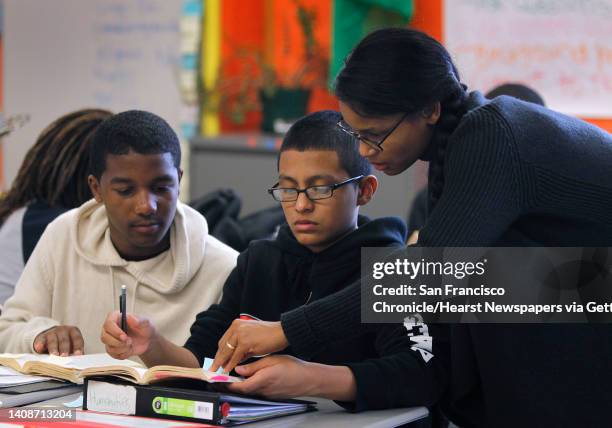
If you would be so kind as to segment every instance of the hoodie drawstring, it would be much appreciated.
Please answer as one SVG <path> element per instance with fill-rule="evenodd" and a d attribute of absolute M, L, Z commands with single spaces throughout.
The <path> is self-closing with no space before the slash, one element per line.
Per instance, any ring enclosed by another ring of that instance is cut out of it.
<path fill-rule="evenodd" d="M 108 266 L 109 271 L 111 288 L 112 289 L 113 309 L 119 310 L 118 303 L 118 296 L 117 292 L 115 288 L 114 277 L 113 272 L 113 268 L 112 266 Z M 117 305 L 117 307 L 114 306 Z"/>

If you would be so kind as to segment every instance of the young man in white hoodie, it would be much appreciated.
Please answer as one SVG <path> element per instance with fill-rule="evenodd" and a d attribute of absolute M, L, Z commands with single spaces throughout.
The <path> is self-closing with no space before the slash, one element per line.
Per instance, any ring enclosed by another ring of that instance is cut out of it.
<path fill-rule="evenodd" d="M 65 355 L 104 352 L 105 348 L 99 339 L 99 331 L 107 312 L 118 309 L 121 284 L 127 286 L 127 308 L 129 312 L 145 314 L 156 322 L 163 334 L 180 343 L 187 339 L 193 319 L 204 308 L 219 301 L 224 282 L 236 263 L 237 252 L 209 235 L 206 220 L 199 213 L 178 201 L 179 183 L 182 175 L 180 146 L 176 134 L 164 120 L 151 113 L 133 110 L 112 116 L 99 126 L 92 144 L 89 183 L 94 199 L 60 216 L 48 226 L 29 260 L 12 296 L 6 303 L 0 319 L 0 352 L 26 353 L 31 352 Z"/>

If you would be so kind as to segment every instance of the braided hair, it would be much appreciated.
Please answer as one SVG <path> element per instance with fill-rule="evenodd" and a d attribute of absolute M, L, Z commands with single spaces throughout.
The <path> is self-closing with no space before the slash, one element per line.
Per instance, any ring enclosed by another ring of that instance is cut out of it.
<path fill-rule="evenodd" d="M 62 116 L 47 126 L 27 153 L 10 190 L 0 199 L 0 225 L 14 211 L 34 201 L 41 201 L 51 206 L 59 206 L 69 208 L 77 207 L 92 197 L 87 181 L 89 170 L 89 148 L 93 133 L 104 120 L 113 114 L 109 111 L 98 109 L 83 109 Z"/>
<path fill-rule="evenodd" d="M 439 42 L 422 32 L 407 28 L 386 28 L 374 32 L 365 37 L 348 56 L 342 69 L 336 78 L 335 91 L 338 99 L 347 104 L 355 111 L 364 116 L 380 117 L 401 113 L 416 116 L 431 109 L 438 101 L 441 106 L 441 115 L 434 127 L 431 143 L 436 150 L 430 162 L 429 185 L 429 204 L 432 208 L 441 196 L 444 184 L 444 161 L 448 139 L 466 112 L 467 87 L 460 82 L 459 74 L 448 52 Z"/>

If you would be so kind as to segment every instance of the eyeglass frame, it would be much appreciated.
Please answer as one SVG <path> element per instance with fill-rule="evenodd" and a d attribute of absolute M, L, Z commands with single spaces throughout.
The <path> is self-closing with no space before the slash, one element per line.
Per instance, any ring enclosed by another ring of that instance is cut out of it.
<path fill-rule="evenodd" d="M 348 179 L 338 183 L 327 185 L 320 185 L 310 186 L 302 189 L 286 187 L 276 187 L 280 183 L 276 183 L 273 187 L 268 189 L 268 193 L 272 196 L 275 201 L 280 202 L 294 202 L 298 200 L 300 193 L 304 193 L 310 201 L 322 200 L 331 198 L 334 194 L 334 190 L 335 190 L 345 185 L 362 179 L 365 175 L 360 175 Z M 317 187 L 330 187 L 330 195 L 325 197 L 312 199 L 308 194 L 308 190 Z M 281 200 L 277 199 L 274 195 L 274 191 L 279 189 L 292 190 L 296 191 L 296 195 L 295 199 L 287 200 Z"/>
<path fill-rule="evenodd" d="M 369 147 L 381 152 L 383 151 L 382 145 L 385 141 L 400 125 L 409 115 L 409 113 L 405 113 L 401 118 L 382 138 L 380 141 L 374 141 L 368 138 L 363 136 L 358 132 L 346 127 L 343 123 L 347 123 L 342 118 L 338 123 L 337 121 L 337 126 L 343 131 L 367 145 Z"/>

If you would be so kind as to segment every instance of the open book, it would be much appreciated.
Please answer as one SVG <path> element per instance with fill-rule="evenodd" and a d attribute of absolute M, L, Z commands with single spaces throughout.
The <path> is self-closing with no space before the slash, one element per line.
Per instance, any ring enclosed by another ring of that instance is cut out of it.
<path fill-rule="evenodd" d="M 91 354 L 79 356 L 62 357 L 50 355 L 26 354 L 0 354 L 0 365 L 12 368 L 20 373 L 39 376 L 46 376 L 69 381 L 75 383 L 82 383 L 84 377 L 101 376 L 114 376 L 138 384 L 147 384 L 173 378 L 187 378 L 200 380 L 213 383 L 218 382 L 224 383 L 241 381 L 242 379 L 232 376 L 219 374 L 199 368 L 189 368 L 173 366 L 156 366 L 148 369 L 136 362 L 128 360 L 117 360 L 106 354 Z"/>

